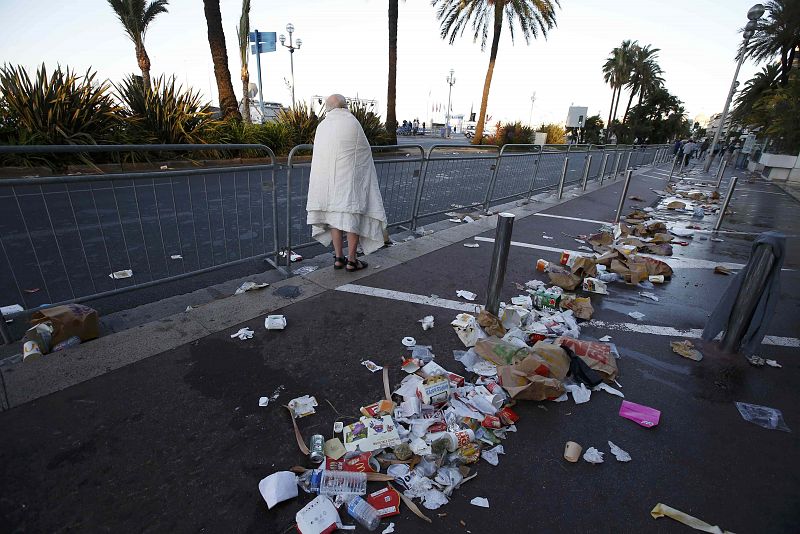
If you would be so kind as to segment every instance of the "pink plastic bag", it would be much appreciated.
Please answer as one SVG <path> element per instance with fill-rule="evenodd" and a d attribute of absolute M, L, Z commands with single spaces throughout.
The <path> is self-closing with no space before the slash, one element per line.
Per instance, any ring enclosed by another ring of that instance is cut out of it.
<path fill-rule="evenodd" d="M 619 415 L 624 418 L 631 420 L 642 426 L 650 428 L 659 424 L 661 412 L 659 410 L 624 400 L 621 405 L 619 412 Z"/>

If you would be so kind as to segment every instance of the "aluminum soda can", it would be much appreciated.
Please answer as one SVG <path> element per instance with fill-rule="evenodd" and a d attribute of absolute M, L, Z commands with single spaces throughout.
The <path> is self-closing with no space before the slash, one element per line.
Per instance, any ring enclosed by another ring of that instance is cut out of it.
<path fill-rule="evenodd" d="M 323 435 L 317 434 L 311 436 L 309 446 L 310 452 L 309 457 L 312 462 L 318 464 L 322 463 L 325 457 L 323 449 L 324 449 L 324 439 Z"/>

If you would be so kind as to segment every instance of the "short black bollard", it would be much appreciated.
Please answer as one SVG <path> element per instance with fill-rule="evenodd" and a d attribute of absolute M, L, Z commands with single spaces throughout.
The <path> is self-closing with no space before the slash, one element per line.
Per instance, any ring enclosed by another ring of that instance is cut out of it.
<path fill-rule="evenodd" d="M 4 344 L 11 344 L 12 342 L 11 336 L 9 331 L 4 317 L 0 310 L 0 336 L 2 336 L 2 340 Z"/>
<path fill-rule="evenodd" d="M 622 209 L 623 209 L 625 198 L 627 194 L 629 187 L 632 175 L 632 170 L 627 170 L 625 180 L 616 215 L 613 223 L 617 223 L 620 221 Z"/>
<path fill-rule="evenodd" d="M 499 213 L 497 223 L 494 247 L 488 285 L 486 310 L 496 316 L 499 314 L 500 294 L 505 275 L 507 260 L 511 244 L 511 238 L 515 216 L 510 213 Z"/>

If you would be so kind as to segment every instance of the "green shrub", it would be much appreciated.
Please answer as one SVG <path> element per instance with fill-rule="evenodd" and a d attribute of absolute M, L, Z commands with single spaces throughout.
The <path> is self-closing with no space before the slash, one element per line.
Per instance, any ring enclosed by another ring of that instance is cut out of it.
<path fill-rule="evenodd" d="M 520 121 L 514 123 L 498 124 L 495 134 L 489 137 L 489 143 L 501 146 L 508 144 L 532 144 L 534 141 L 534 134 L 533 129 L 528 126 L 524 126 Z"/>
<path fill-rule="evenodd" d="M 309 144 L 313 143 L 315 133 L 318 125 L 322 118 L 317 116 L 309 105 L 301 102 L 294 107 L 287 110 L 280 110 L 277 121 L 286 131 L 291 146 L 302 144 Z"/>
<path fill-rule="evenodd" d="M 550 123 L 548 124 L 544 124 L 539 127 L 537 131 L 546 133 L 547 135 L 546 144 L 566 144 L 566 133 L 564 128 L 562 125 L 554 123 Z"/>
<path fill-rule="evenodd" d="M 220 123 L 213 118 L 209 105 L 202 102 L 200 94 L 189 89 L 184 91 L 181 86 L 176 87 L 174 77 L 168 78 L 162 75 L 153 82 L 152 88 L 145 88 L 139 76 L 131 75 L 115 88 L 118 97 L 124 106 L 122 114 L 127 124 L 126 132 L 129 142 L 144 144 L 201 144 L 214 137 L 216 128 L 220 127 Z"/>
<path fill-rule="evenodd" d="M 96 73 L 89 70 L 82 76 L 77 75 L 67 67 L 62 69 L 59 65 L 49 77 L 44 64 L 37 70 L 35 78 L 31 79 L 24 67 L 5 65 L 0 68 L 0 92 L 3 96 L 3 103 L 0 110 L 0 133 L 3 143 L 12 144 L 103 144 L 115 141 L 120 133 L 119 107 L 108 92 L 108 83 L 95 83 Z"/>
<path fill-rule="evenodd" d="M 385 126 L 381 121 L 379 116 L 371 110 L 368 110 L 366 104 L 355 102 L 351 102 L 349 106 L 350 111 L 360 123 L 370 145 L 389 145 L 391 141 Z"/>

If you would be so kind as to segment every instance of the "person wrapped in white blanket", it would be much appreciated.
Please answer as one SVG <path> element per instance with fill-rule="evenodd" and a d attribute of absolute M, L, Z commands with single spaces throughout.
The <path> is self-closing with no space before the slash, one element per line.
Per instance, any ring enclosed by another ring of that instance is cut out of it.
<path fill-rule="evenodd" d="M 346 268 L 349 273 L 367 267 L 366 263 L 357 258 L 358 243 L 366 255 L 384 246 L 384 233 L 387 221 L 370 146 L 360 124 L 347 108 L 347 101 L 342 95 L 334 94 L 326 99 L 326 115 L 317 128 L 314 141 L 307 205 L 307 223 L 312 226 L 312 237 L 325 246 L 333 244 L 335 258 L 334 269 Z M 347 235 L 348 256 L 343 255 L 343 234 Z"/>

